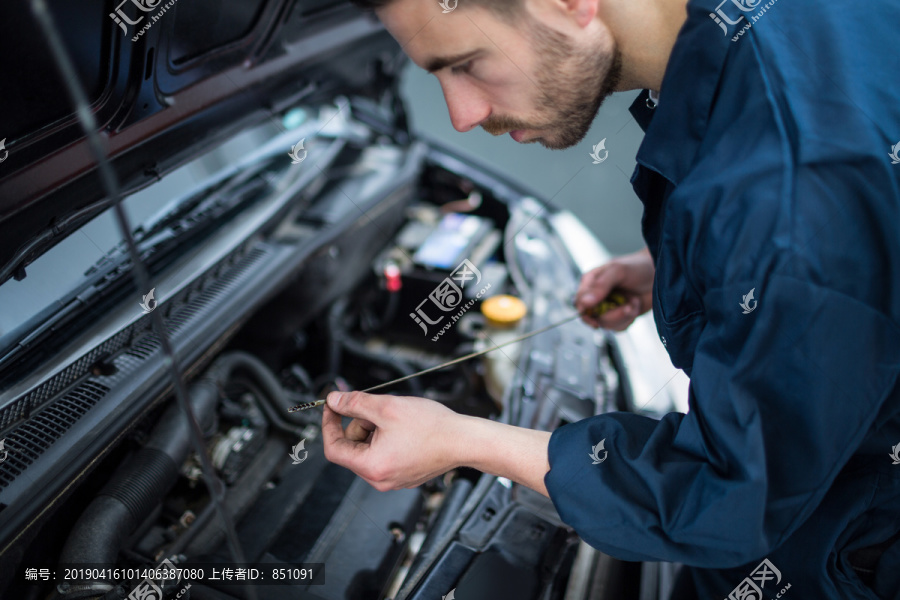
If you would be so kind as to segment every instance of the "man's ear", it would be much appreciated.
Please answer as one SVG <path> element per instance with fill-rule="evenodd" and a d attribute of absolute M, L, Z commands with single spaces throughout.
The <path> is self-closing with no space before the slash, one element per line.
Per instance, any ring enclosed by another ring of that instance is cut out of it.
<path fill-rule="evenodd" d="M 600 9 L 600 3 L 608 0 L 518 0 L 525 4 L 525 12 L 546 24 L 555 23 L 558 30 L 562 24 L 560 21 L 564 20 L 569 24 L 584 30 L 595 20 Z"/>
<path fill-rule="evenodd" d="M 581 28 L 585 28 L 593 21 L 597 14 L 598 10 L 598 3 L 604 0 L 521 0 L 523 1 L 530 2 L 537 6 L 543 4 L 542 9 L 550 9 L 558 13 L 562 13 L 568 19 Z"/>

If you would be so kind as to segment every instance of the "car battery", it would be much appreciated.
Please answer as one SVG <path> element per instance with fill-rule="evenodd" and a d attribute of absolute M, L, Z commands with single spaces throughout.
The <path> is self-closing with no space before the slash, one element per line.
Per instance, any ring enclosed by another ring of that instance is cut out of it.
<path fill-rule="evenodd" d="M 399 268 L 400 277 L 398 310 L 394 322 L 390 325 L 391 336 L 409 342 L 438 342 L 441 347 L 454 346 L 460 342 L 460 332 L 455 324 L 467 314 L 477 314 L 480 302 L 484 299 L 504 291 L 508 275 L 506 267 L 497 261 L 495 255 L 502 237 L 490 220 L 474 215 L 448 213 L 437 219 L 432 215 L 411 219 L 398 234 L 393 248 L 379 256 L 375 266 L 383 273 L 386 264 L 392 264 Z"/>

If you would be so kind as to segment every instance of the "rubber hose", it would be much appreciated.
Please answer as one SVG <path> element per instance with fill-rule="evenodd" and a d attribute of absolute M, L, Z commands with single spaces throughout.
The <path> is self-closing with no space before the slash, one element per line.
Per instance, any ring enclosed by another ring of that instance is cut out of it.
<path fill-rule="evenodd" d="M 89 564 L 96 568 L 114 567 L 119 553 L 124 543 L 169 491 L 176 481 L 179 467 L 187 457 L 190 450 L 189 425 L 177 404 L 173 404 L 164 413 L 150 434 L 148 443 L 117 468 L 109 481 L 78 519 L 66 541 L 59 562 Z M 189 401 L 204 431 L 214 419 L 219 390 L 210 382 L 202 381 L 190 387 Z M 72 583 L 71 592 L 62 595 L 67 598 L 77 598 L 100 594 L 108 587 L 109 582 L 87 582 Z"/>
<path fill-rule="evenodd" d="M 394 369 L 402 376 L 406 376 L 414 374 L 417 371 L 405 361 L 370 351 L 361 343 L 349 337 L 342 340 L 342 347 L 349 352 L 358 356 L 380 364 L 383 364 Z M 422 396 L 423 390 L 420 382 L 416 377 L 406 381 L 413 395 Z"/>
<path fill-rule="evenodd" d="M 221 386 L 231 379 L 236 370 L 243 369 L 250 372 L 263 389 L 260 401 L 261 408 L 274 426 L 286 433 L 295 435 L 298 429 L 307 425 L 308 421 L 302 412 L 289 413 L 287 409 L 292 405 L 276 376 L 260 359 L 248 353 L 240 351 L 234 351 L 222 355 L 216 360 L 207 372 L 206 378 Z"/>

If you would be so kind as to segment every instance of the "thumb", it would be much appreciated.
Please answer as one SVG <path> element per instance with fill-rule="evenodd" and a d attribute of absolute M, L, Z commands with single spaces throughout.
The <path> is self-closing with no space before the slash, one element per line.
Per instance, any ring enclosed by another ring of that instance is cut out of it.
<path fill-rule="evenodd" d="M 640 309 L 640 297 L 635 296 L 628 299 L 625 305 L 626 313 L 628 317 L 633 319 L 637 317 L 639 313 Z"/>
<path fill-rule="evenodd" d="M 586 276 L 576 296 L 576 308 L 581 312 L 585 312 L 593 308 L 603 300 L 618 283 L 619 279 L 614 271 L 618 270 L 609 264 L 601 267 L 589 279 Z"/>
<path fill-rule="evenodd" d="M 348 392 L 333 391 L 326 396 L 326 403 L 331 410 L 341 415 L 364 420 L 377 424 L 378 418 L 381 412 L 380 409 L 382 402 L 373 395 L 358 391 Z"/>

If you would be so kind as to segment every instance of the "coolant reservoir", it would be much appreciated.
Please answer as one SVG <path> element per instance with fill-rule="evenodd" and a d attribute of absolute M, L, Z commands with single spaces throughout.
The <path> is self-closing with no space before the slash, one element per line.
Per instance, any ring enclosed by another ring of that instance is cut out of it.
<path fill-rule="evenodd" d="M 485 318 L 485 324 L 483 344 L 487 348 L 502 344 L 514 339 L 520 334 L 518 326 L 527 312 L 527 306 L 521 299 L 510 295 L 495 295 L 481 302 L 481 311 Z M 483 359 L 486 390 L 501 408 L 504 390 L 510 385 L 517 369 L 517 364 L 521 351 L 521 341 L 487 353 Z"/>

